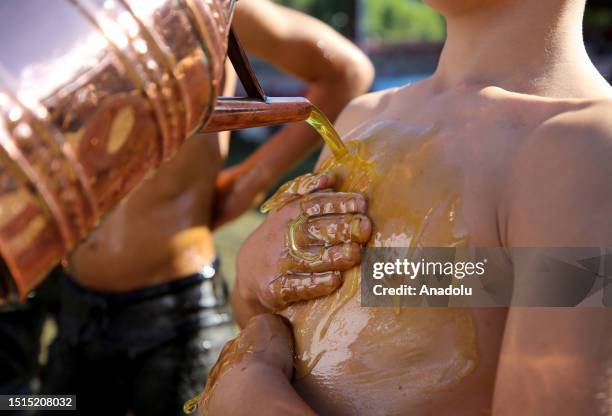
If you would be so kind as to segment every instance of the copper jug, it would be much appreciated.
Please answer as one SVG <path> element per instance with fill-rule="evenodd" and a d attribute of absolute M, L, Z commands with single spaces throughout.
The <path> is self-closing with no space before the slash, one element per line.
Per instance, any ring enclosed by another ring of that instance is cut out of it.
<path fill-rule="evenodd" d="M 234 0 L 10 0 L 0 2 L 0 213 L 0 304 L 22 299 L 42 280 L 49 269 L 66 257 L 114 206 L 163 161 L 174 154 L 188 136 L 197 131 L 217 131 L 304 120 L 310 115 L 311 104 L 304 98 L 270 99 L 265 97 L 230 26 Z M 249 96 L 245 98 L 218 98 L 228 43 L 230 57 Z"/>

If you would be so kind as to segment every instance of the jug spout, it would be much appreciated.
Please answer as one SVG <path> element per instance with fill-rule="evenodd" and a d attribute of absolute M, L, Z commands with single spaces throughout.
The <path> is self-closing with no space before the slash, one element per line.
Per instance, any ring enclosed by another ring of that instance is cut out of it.
<path fill-rule="evenodd" d="M 232 28 L 228 35 L 228 47 L 227 54 L 245 90 L 247 97 L 219 97 L 216 101 L 214 109 L 202 131 L 207 132 L 215 132 L 273 125 L 306 120 L 312 111 L 312 105 L 306 98 L 298 97 L 267 97 L 264 92 L 257 78 L 240 41 Z"/>
<path fill-rule="evenodd" d="M 298 97 L 268 97 L 264 99 L 221 97 L 216 102 L 215 109 L 203 131 L 208 133 L 246 128 L 267 126 L 305 120 L 311 115 L 312 105 L 306 98 Z"/>

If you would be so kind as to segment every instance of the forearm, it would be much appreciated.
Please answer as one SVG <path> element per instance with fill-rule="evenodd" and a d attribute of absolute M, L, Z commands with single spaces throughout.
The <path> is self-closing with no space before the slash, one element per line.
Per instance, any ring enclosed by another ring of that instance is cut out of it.
<path fill-rule="evenodd" d="M 297 393 L 284 373 L 278 369 L 261 363 L 247 363 L 234 368 L 227 373 L 227 377 L 232 383 L 223 383 L 215 387 L 215 392 L 208 409 L 208 415 L 241 416 L 259 415 L 280 416 L 308 416 L 316 414 Z"/>
<path fill-rule="evenodd" d="M 314 415 L 314 413 L 295 391 L 290 381 L 293 373 L 293 337 L 288 322 L 280 316 L 269 314 L 262 314 L 250 320 L 235 339 L 226 344 L 215 366 L 210 370 L 200 405 L 200 415 L 213 416 L 219 415 L 228 416 L 255 415 L 264 414 L 273 416 L 290 415 Z"/>
<path fill-rule="evenodd" d="M 238 287 L 239 283 L 237 282 L 232 292 L 231 303 L 234 319 L 240 328 L 244 328 L 249 319 L 256 315 L 263 313 L 268 312 L 255 298 L 250 299 L 250 298 L 244 296 L 240 291 Z"/>

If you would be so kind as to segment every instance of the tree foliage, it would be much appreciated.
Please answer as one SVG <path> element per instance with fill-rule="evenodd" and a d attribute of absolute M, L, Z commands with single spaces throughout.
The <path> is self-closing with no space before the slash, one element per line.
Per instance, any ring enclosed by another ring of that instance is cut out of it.
<path fill-rule="evenodd" d="M 276 2 L 284 5 L 304 12 L 325 22 L 344 35 L 349 35 L 349 21 L 350 11 L 354 1 L 352 0 L 275 0 Z"/>
<path fill-rule="evenodd" d="M 445 34 L 445 25 L 443 19 L 432 9 L 420 1 L 412 0 L 364 0 L 364 20 L 365 30 L 369 38 L 393 42 L 420 41 L 424 40 L 435 41 L 443 41 Z"/>
<path fill-rule="evenodd" d="M 359 0 L 361 12 L 360 30 L 369 39 L 391 42 L 409 42 L 426 40 L 437 41 L 443 40 L 445 35 L 445 27 L 443 19 L 431 8 L 423 4 L 421 0 Z M 349 18 L 352 14 L 350 9 L 355 5 L 355 0 L 274 0 L 280 3 L 301 10 L 324 21 L 342 33 L 347 35 L 348 31 Z"/>

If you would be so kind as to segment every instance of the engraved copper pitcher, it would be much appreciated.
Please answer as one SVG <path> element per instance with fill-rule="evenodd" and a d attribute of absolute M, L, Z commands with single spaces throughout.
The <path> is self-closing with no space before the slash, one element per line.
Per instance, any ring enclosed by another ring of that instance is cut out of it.
<path fill-rule="evenodd" d="M 0 2 L 0 202 L 0 303 L 22 299 L 43 279 L 47 271 L 74 249 L 103 216 L 163 161 L 173 155 L 189 135 L 197 131 L 217 131 L 304 120 L 310 113 L 310 103 L 303 98 L 269 99 L 265 97 L 230 27 L 234 0 L 11 0 Z M 218 98 L 229 39 L 229 55 L 250 98 Z"/>

